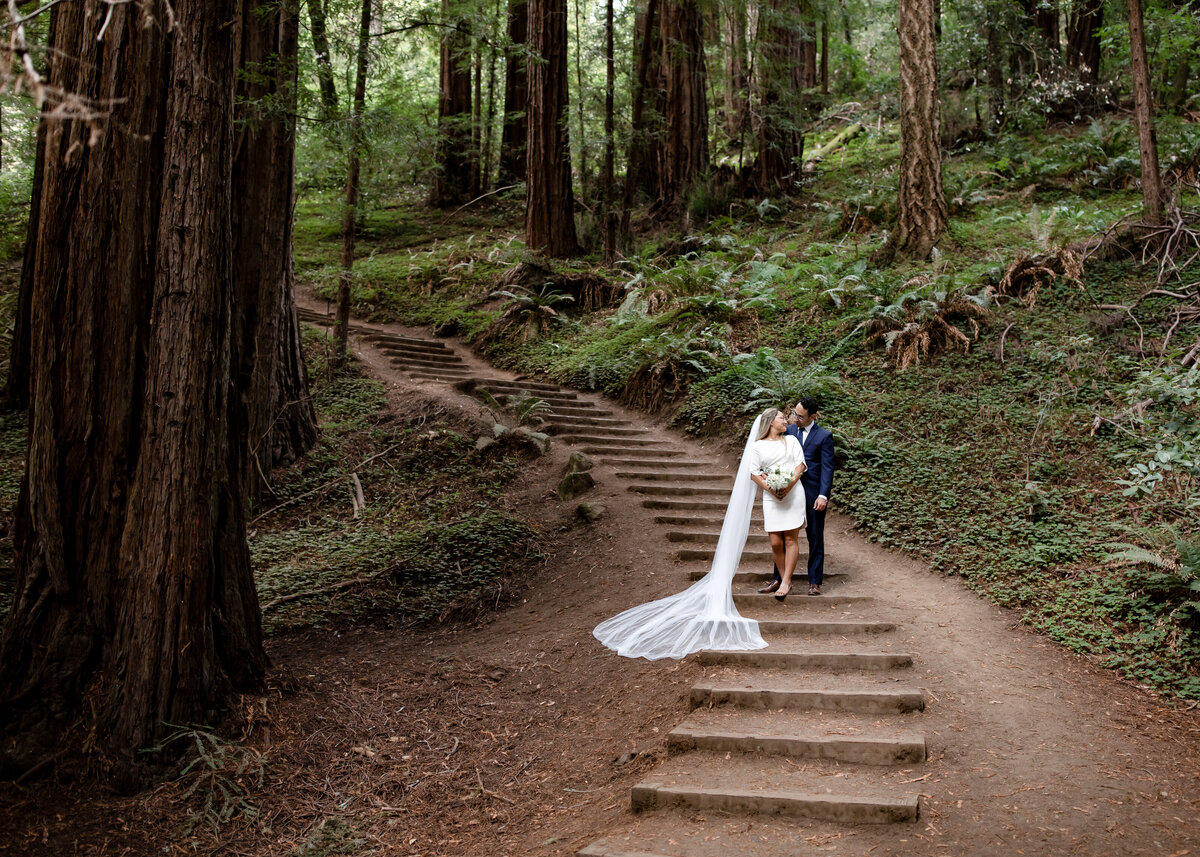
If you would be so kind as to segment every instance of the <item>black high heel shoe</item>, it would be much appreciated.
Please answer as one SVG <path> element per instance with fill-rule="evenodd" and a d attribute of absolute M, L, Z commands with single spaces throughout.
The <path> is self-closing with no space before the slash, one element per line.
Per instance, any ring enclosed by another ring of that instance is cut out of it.
<path fill-rule="evenodd" d="M 775 594 L 774 597 L 777 602 L 783 603 L 791 591 L 789 586 L 789 591 L 782 594 Z"/>

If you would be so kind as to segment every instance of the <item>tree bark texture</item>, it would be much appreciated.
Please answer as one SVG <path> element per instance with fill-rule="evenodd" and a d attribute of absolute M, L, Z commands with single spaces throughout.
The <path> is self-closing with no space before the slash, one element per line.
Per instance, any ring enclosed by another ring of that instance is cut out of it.
<path fill-rule="evenodd" d="M 1006 119 L 1006 102 L 1001 33 L 999 27 L 989 22 L 986 28 L 988 96 L 989 113 L 992 133 L 996 132 L 1003 126 Z"/>
<path fill-rule="evenodd" d="M 366 81 L 369 65 L 369 45 L 372 10 L 371 0 L 362 0 L 355 85 L 350 118 L 350 142 L 341 233 L 342 245 L 340 257 L 341 271 L 339 285 L 338 312 L 334 335 L 335 362 L 341 363 L 345 361 L 347 353 L 354 257 L 357 233 L 357 222 L 362 142 L 362 117 L 365 110 Z"/>
<path fill-rule="evenodd" d="M 1075 70 L 1083 81 L 1094 84 L 1098 81 L 1101 62 L 1101 50 L 1100 33 L 1103 22 L 1103 0 L 1077 0 L 1073 4 L 1067 24 L 1067 60 L 1069 67 Z"/>
<path fill-rule="evenodd" d="M 1143 199 L 1143 221 L 1149 225 L 1159 225 L 1162 221 L 1165 198 L 1159 169 L 1156 137 L 1153 119 L 1153 105 L 1151 97 L 1149 70 L 1146 51 L 1141 0 L 1127 0 L 1129 34 L 1136 124 L 1138 131 Z"/>
<path fill-rule="evenodd" d="M 241 30 L 238 0 L 175 0 L 173 29 L 163 2 L 114 6 L 88 0 L 53 8 L 51 84 L 115 106 L 97 136 L 83 121 L 60 121 L 47 126 L 32 300 L 33 364 L 28 457 L 15 528 L 17 590 L 0 639 L 0 756 L 10 769 L 71 740 L 63 732 L 73 721 L 132 769 L 136 752 L 162 736 L 169 723 L 212 722 L 230 687 L 257 687 L 267 665 L 246 541 L 241 475 L 233 471 L 246 436 L 234 367 L 242 364 L 234 329 L 231 210 L 235 52 Z M 111 12 L 104 40 L 96 43 L 96 23 Z"/>
<path fill-rule="evenodd" d="M 458 12 L 454 0 L 443 0 L 443 13 L 446 23 L 454 25 L 444 31 L 441 42 L 440 67 L 440 89 L 438 119 L 438 171 L 435 182 L 433 203 L 439 206 L 457 206 L 471 199 L 474 162 L 472 147 L 473 129 L 471 59 L 471 39 L 467 23 L 461 20 L 454 22 Z"/>
<path fill-rule="evenodd" d="M 526 172 L 527 194 L 525 238 L 527 247 L 533 251 L 556 257 L 574 256 L 579 250 L 575 226 L 568 126 L 568 106 L 567 19 L 566 0 L 528 0 L 528 11 L 530 58 L 527 70 L 528 82 L 528 138 Z"/>
<path fill-rule="evenodd" d="M 642 171 L 642 165 L 648 158 L 648 152 L 645 115 L 646 104 L 649 99 L 649 77 L 654 51 L 654 35 L 658 27 L 660 0 L 647 0 L 647 8 L 642 20 L 642 36 L 636 68 L 631 116 L 631 132 L 623 191 L 619 233 L 623 244 L 628 244 L 630 236 L 630 221 L 637 181 Z"/>
<path fill-rule="evenodd" d="M 758 157 L 755 163 L 754 182 L 757 192 L 765 194 L 785 192 L 803 154 L 803 139 L 801 109 L 801 93 L 804 87 L 804 58 L 803 25 L 793 7 L 785 0 L 773 0 L 770 6 L 760 9 L 760 89 Z"/>
<path fill-rule="evenodd" d="M 324 0 L 306 0 L 309 12 L 311 34 L 317 67 L 317 74 L 323 113 L 327 117 L 337 114 L 338 100 L 327 30 L 327 14 Z"/>
<path fill-rule="evenodd" d="M 27 227 L 12 339 L 10 346 L 8 376 L 5 387 L 3 407 L 7 410 L 25 410 L 29 404 L 30 390 L 32 322 L 31 311 L 35 254 L 38 243 L 38 226 L 41 197 L 42 176 L 45 168 L 45 121 L 38 126 L 31 194 L 30 216 Z"/>
<path fill-rule="evenodd" d="M 885 252 L 923 259 L 928 257 L 946 228 L 948 215 L 941 174 L 940 113 L 933 0 L 900 0 L 899 5 L 901 161 L 899 166 L 898 223 Z"/>
<path fill-rule="evenodd" d="M 726 85 L 724 94 L 725 130 L 730 139 L 740 139 L 746 121 L 749 65 L 746 40 L 747 24 L 747 11 L 744 3 L 737 0 L 728 4 L 721 12 L 721 21 L 724 34 L 724 50 Z"/>
<path fill-rule="evenodd" d="M 615 263 L 616 253 L 617 213 L 615 209 L 615 105 L 615 63 L 614 0 L 605 0 L 605 48 L 606 72 L 604 127 L 605 142 L 604 151 L 602 206 L 604 226 L 604 259 L 606 266 Z"/>
<path fill-rule="evenodd" d="M 260 11 L 261 0 L 242 0 L 244 28 L 240 54 L 237 93 L 237 136 L 233 172 L 234 277 L 239 310 L 236 331 L 243 364 L 234 370 L 248 380 L 246 402 L 250 457 L 243 467 L 250 495 L 260 495 L 269 489 L 271 469 L 291 463 L 310 448 L 317 438 L 317 423 L 308 390 L 306 371 L 299 354 L 299 331 L 294 307 L 293 234 L 295 135 L 295 96 L 298 44 L 298 20 L 295 12 L 279 4 Z"/>
<path fill-rule="evenodd" d="M 528 98 L 527 59 L 523 51 L 528 37 L 528 8 L 526 0 L 510 0 L 508 8 L 508 34 L 511 45 L 505 52 L 505 102 L 500 154 L 500 181 L 502 185 L 523 181 L 525 177 L 525 152 L 527 137 L 527 104 Z"/>
<path fill-rule="evenodd" d="M 706 81 L 702 18 L 697 0 L 667 0 L 663 7 L 663 68 L 666 96 L 664 117 L 666 129 L 660 203 L 667 210 L 685 205 L 691 186 L 707 172 L 709 162 Z"/>

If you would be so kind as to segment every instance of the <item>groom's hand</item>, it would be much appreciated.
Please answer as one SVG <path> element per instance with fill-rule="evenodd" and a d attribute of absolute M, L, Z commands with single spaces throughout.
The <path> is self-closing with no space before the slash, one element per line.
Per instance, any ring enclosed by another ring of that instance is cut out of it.
<path fill-rule="evenodd" d="M 813 506 L 814 510 L 819 511 L 823 511 L 826 509 L 828 501 L 823 497 L 819 497 L 814 501 Z"/>

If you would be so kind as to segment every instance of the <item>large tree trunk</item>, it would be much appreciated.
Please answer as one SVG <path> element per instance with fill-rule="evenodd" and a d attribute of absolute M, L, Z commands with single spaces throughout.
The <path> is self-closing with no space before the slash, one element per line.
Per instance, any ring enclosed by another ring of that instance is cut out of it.
<path fill-rule="evenodd" d="M 171 724 L 213 722 L 231 687 L 257 687 L 267 665 L 246 541 L 242 475 L 235 470 L 246 440 L 240 385 L 232 267 L 231 192 L 235 50 L 241 30 L 238 0 L 174 0 L 174 28 L 163 2 L 111 6 L 89 0 L 53 8 L 50 84 L 112 107 L 112 117 L 97 130 L 90 122 L 63 120 L 48 125 L 32 293 L 33 361 L 28 457 L 15 528 L 17 590 L 0 639 L 0 755 L 9 769 L 25 765 L 53 746 L 95 741 L 132 771 L 138 751 L 161 737 Z M 96 43 L 96 22 L 111 12 L 103 41 Z"/>
<path fill-rule="evenodd" d="M 677 208 L 685 203 L 691 187 L 708 169 L 708 126 L 705 66 L 702 21 L 697 0 L 669 0 L 663 6 L 663 65 L 666 91 L 665 118 L 666 132 L 660 202 L 665 209 Z"/>
<path fill-rule="evenodd" d="M 801 32 L 803 25 L 793 7 L 784 0 L 774 0 L 770 6 L 760 8 L 760 58 L 761 102 L 759 112 L 758 158 L 755 163 L 754 184 L 760 194 L 786 193 L 803 152 L 800 102 L 804 81 L 804 50 Z"/>
<path fill-rule="evenodd" d="M 1006 103 L 1002 44 L 999 26 L 989 21 L 986 30 L 987 56 L 986 60 L 988 84 L 988 102 L 992 133 L 997 132 L 1004 125 L 1006 118 Z"/>
<path fill-rule="evenodd" d="M 433 203 L 439 206 L 457 206 L 472 198 L 472 184 L 474 173 L 474 158 L 472 154 L 472 94 L 470 34 L 466 21 L 458 21 L 442 35 L 440 61 L 440 89 L 438 119 L 438 172 L 435 180 Z M 443 13 L 446 23 L 450 24 L 458 13 L 454 0 L 443 0 Z"/>
<path fill-rule="evenodd" d="M 323 113 L 327 117 L 337 114 L 338 102 L 335 79 L 327 33 L 327 19 L 325 0 L 306 0 L 309 11 L 311 34 L 317 67 L 317 73 Z"/>
<path fill-rule="evenodd" d="M 527 40 L 528 26 L 528 9 L 526 0 L 509 0 L 508 15 L 508 35 L 512 46 L 505 50 L 505 98 L 499 169 L 501 186 L 525 180 L 525 153 L 527 138 L 527 106 L 528 102 L 527 61 L 522 49 Z"/>
<path fill-rule="evenodd" d="M 528 66 L 528 140 L 526 170 L 527 192 L 525 244 L 530 250 L 558 257 L 574 256 L 579 250 L 575 227 L 568 127 L 567 26 L 566 0 L 528 0 L 529 42 L 531 54 Z"/>
<path fill-rule="evenodd" d="M 7 410 L 24 410 L 29 406 L 30 387 L 32 322 L 31 311 L 35 254 L 38 244 L 38 214 L 40 210 L 42 178 L 45 166 L 45 141 L 46 129 L 44 119 L 38 126 L 29 220 L 27 225 L 22 267 L 9 358 L 9 370 L 4 393 L 3 407 Z"/>
<path fill-rule="evenodd" d="M 932 0 L 900 0 L 899 5 L 901 159 L 899 167 L 898 216 L 896 227 L 880 255 L 879 261 L 890 261 L 896 254 L 923 259 L 927 258 L 947 227 L 948 215 L 941 174 L 940 123 L 934 8 Z"/>
<path fill-rule="evenodd" d="M 1149 72 L 1145 43 L 1141 0 L 1127 0 L 1129 34 L 1136 122 L 1138 131 L 1143 199 L 1143 221 L 1149 225 L 1161 224 L 1165 200 L 1165 196 L 1160 175 L 1150 87 Z"/>
<path fill-rule="evenodd" d="M 1077 0 L 1073 4 L 1067 24 L 1067 64 L 1078 73 L 1082 81 L 1094 84 L 1098 81 L 1101 62 L 1101 48 L 1100 33 L 1103 20 L 1104 0 Z"/>
<path fill-rule="evenodd" d="M 605 0 L 605 39 L 606 75 L 604 128 L 605 142 L 604 153 L 603 186 L 604 258 L 605 265 L 613 265 L 616 257 L 616 238 L 618 218 L 615 208 L 615 137 L 614 133 L 615 123 L 615 71 L 614 0 Z"/>
<path fill-rule="evenodd" d="M 619 232 L 622 244 L 627 245 L 630 239 L 630 222 L 636 186 L 648 153 L 646 142 L 645 109 L 648 98 L 649 72 L 654 51 L 654 34 L 657 30 L 660 0 L 647 0 L 647 8 L 643 18 L 642 35 L 635 74 L 629 151 L 627 155 L 626 174 L 623 190 Z"/>
<path fill-rule="evenodd" d="M 233 225 L 236 292 L 240 309 L 237 331 L 243 365 L 234 369 L 250 379 L 247 402 L 250 456 L 244 470 L 252 495 L 260 495 L 269 488 L 271 469 L 293 462 L 316 442 L 317 430 L 303 359 L 298 359 L 299 333 L 294 307 L 293 236 L 296 65 L 298 45 L 297 15 L 282 5 L 259 11 L 261 0 L 242 0 L 244 25 L 237 96 L 239 131 L 233 167 Z"/>
<path fill-rule="evenodd" d="M 334 333 L 334 358 L 336 363 L 343 363 L 347 356 L 354 257 L 357 233 L 357 222 L 362 143 L 362 117 L 365 110 L 365 92 L 369 61 L 369 43 L 372 14 L 371 0 L 362 0 L 355 85 L 350 118 L 350 144 L 341 233 L 342 243 L 340 258 L 341 270 L 339 283 L 338 310 Z"/>
<path fill-rule="evenodd" d="M 724 96 L 725 119 L 725 130 L 730 139 L 740 139 L 746 120 L 749 63 L 747 53 L 746 33 L 747 29 L 747 12 L 745 3 L 739 0 L 727 4 L 721 13 L 721 19 L 725 40 L 724 50 L 726 85 Z"/>

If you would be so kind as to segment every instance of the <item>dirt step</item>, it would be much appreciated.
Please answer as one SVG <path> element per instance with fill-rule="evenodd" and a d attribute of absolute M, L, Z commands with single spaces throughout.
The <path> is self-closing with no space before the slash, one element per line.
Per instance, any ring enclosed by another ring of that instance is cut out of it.
<path fill-rule="evenodd" d="M 732 681 L 707 679 L 697 683 L 692 689 L 689 700 L 691 708 L 726 706 L 751 709 L 809 711 L 884 715 L 901 714 L 924 711 L 927 697 L 922 689 L 906 686 L 898 687 L 890 679 L 884 684 L 839 681 L 836 687 L 815 685 L 811 679 L 794 675 L 782 676 L 765 675 L 750 681 Z"/>
<path fill-rule="evenodd" d="M 746 583 L 760 586 L 773 578 L 772 568 L 768 566 L 757 570 L 745 570 L 737 571 L 733 578 L 733 583 Z M 849 575 L 844 572 L 833 572 L 825 571 L 823 587 L 832 583 L 843 584 L 849 580 Z M 708 573 L 708 569 L 700 567 L 690 569 L 687 573 L 687 580 L 698 580 L 702 578 Z M 804 567 L 798 566 L 793 578 L 794 584 L 804 583 L 805 588 L 804 593 L 807 598 L 807 578 L 801 579 L 805 574 Z"/>
<path fill-rule="evenodd" d="M 410 365 L 439 368 L 451 366 L 465 370 L 467 366 L 457 355 L 451 354 L 441 357 L 402 350 L 381 345 L 380 350 L 390 358 L 394 363 L 398 362 Z"/>
<path fill-rule="evenodd" d="M 636 479 L 651 482 L 726 482 L 728 478 L 727 474 L 698 472 L 694 471 L 688 472 L 673 472 L 669 471 L 655 472 L 617 471 L 616 476 L 626 479 Z"/>
<path fill-rule="evenodd" d="M 626 441 L 632 443 L 642 443 L 643 437 L 648 434 L 647 429 L 637 427 L 613 425 L 598 425 L 578 423 L 572 420 L 549 420 L 550 426 L 560 436 L 564 437 L 583 438 L 588 441 L 601 438 L 611 441 Z"/>
<path fill-rule="evenodd" d="M 689 562 L 700 561 L 711 562 L 716 549 L 696 548 L 684 548 L 674 552 L 677 559 L 682 562 Z M 773 554 L 766 548 L 759 548 L 749 547 L 742 552 L 742 561 L 756 563 L 773 562 Z"/>
<path fill-rule="evenodd" d="M 857 607 L 875 603 L 874 596 L 856 595 L 832 595 L 806 596 L 807 584 L 802 581 L 796 581 L 785 603 L 778 602 L 772 594 L 746 593 L 734 593 L 735 606 L 740 610 L 760 608 L 785 610 L 790 608 L 809 609 Z"/>
<path fill-rule="evenodd" d="M 438 367 L 414 364 L 409 364 L 395 358 L 390 358 L 392 364 L 398 369 L 407 373 L 421 373 L 458 380 L 466 376 L 470 370 L 464 367 L 448 365 Z"/>
<path fill-rule="evenodd" d="M 645 437 L 607 436 L 598 432 L 576 432 L 561 434 L 563 439 L 576 444 L 586 444 L 606 448 L 610 450 L 616 448 L 622 449 L 660 447 L 665 445 L 669 442 L 657 437 Z M 646 430 L 637 430 L 642 434 L 646 434 Z"/>
<path fill-rule="evenodd" d="M 725 753 L 753 753 L 835 761 L 869 765 L 919 764 L 927 760 L 926 736 L 916 732 L 853 736 L 820 734 L 797 724 L 795 729 L 781 728 L 783 724 L 764 724 L 759 728 L 716 728 L 684 723 L 667 734 L 667 751 L 671 756 L 694 751 Z"/>
<path fill-rule="evenodd" d="M 696 654 L 697 662 L 705 666 L 729 665 L 750 668 L 775 669 L 820 669 L 837 671 L 848 670 L 886 670 L 907 668 L 913 665 L 913 654 L 902 653 L 846 651 L 838 652 L 813 652 L 773 651 L 769 648 L 755 651 L 703 651 Z"/>
<path fill-rule="evenodd" d="M 867 823 L 903 823 L 916 821 L 919 813 L 919 794 L 845 778 L 836 784 L 840 791 L 832 792 L 830 782 L 817 774 L 760 775 L 749 765 L 734 766 L 724 761 L 733 770 L 715 771 L 709 769 L 694 771 L 682 770 L 672 776 L 670 761 L 652 773 L 652 778 L 631 788 L 631 808 L 635 813 L 673 807 L 691 810 L 726 812 L 742 815 L 778 815 L 854 824 Z"/>
<path fill-rule="evenodd" d="M 860 621 L 848 620 L 811 620 L 759 619 L 759 630 L 764 636 L 851 635 L 886 633 L 896 630 L 896 624 L 891 622 L 864 620 Z"/>
<path fill-rule="evenodd" d="M 693 497 L 716 497 L 720 496 L 729 497 L 731 490 L 729 486 L 713 487 L 681 486 L 677 487 L 645 484 L 633 484 L 626 487 L 628 491 L 641 494 L 652 495 L 677 495 Z"/>
<path fill-rule="evenodd" d="M 352 334 L 363 340 L 381 347 L 389 347 L 424 354 L 448 356 L 452 355 L 457 356 L 456 352 L 443 342 L 436 340 L 427 340 L 367 330 L 356 331 L 352 329 Z"/>
<path fill-rule="evenodd" d="M 549 422 L 566 426 L 573 425 L 579 426 L 618 427 L 628 427 L 634 425 L 628 420 L 612 417 L 571 414 L 562 414 L 552 408 L 545 418 Z"/>
<path fill-rule="evenodd" d="M 642 501 L 641 505 L 648 509 L 670 511 L 719 510 L 723 513 L 727 506 L 727 502 L 720 502 L 713 500 L 702 500 L 698 499 L 678 500 L 647 499 Z"/>
<path fill-rule="evenodd" d="M 412 378 L 433 380 L 446 383 L 455 383 L 462 377 L 459 373 L 451 371 L 426 369 L 408 369 L 404 367 L 399 368 Z"/>
<path fill-rule="evenodd" d="M 681 461 L 676 459 L 669 461 L 641 460 L 634 458 L 618 458 L 605 456 L 600 461 L 606 465 L 616 468 L 637 468 L 644 471 L 648 470 L 690 468 L 713 468 L 713 462 L 686 460 Z"/>
<path fill-rule="evenodd" d="M 580 400 L 570 405 L 560 404 L 551 404 L 551 413 L 564 416 L 605 417 L 615 414 L 612 410 L 600 408 L 589 402 Z"/>
<path fill-rule="evenodd" d="M 706 544 L 716 545 L 719 541 L 720 531 L 692 531 L 670 530 L 665 534 L 668 541 L 673 543 Z M 747 544 L 762 545 L 769 545 L 769 537 L 765 531 L 754 532 L 752 529 L 747 538 Z"/>
<path fill-rule="evenodd" d="M 480 380 L 479 385 L 492 389 L 499 389 L 505 392 L 511 392 L 528 394 L 533 393 L 544 399 L 556 398 L 565 401 L 578 402 L 578 396 L 576 392 L 552 385 L 521 381 L 509 381 L 501 379 L 487 379 Z"/>
<path fill-rule="evenodd" d="M 660 852 L 640 851 L 630 851 L 607 845 L 602 842 L 597 842 L 588 845 L 576 852 L 577 857 L 671 857 Z"/>
<path fill-rule="evenodd" d="M 647 458 L 660 459 L 669 458 L 674 459 L 685 454 L 682 450 L 668 446 L 659 448 L 653 447 L 621 447 L 613 445 L 603 445 L 595 443 L 580 443 L 582 451 L 598 457 L 617 452 L 624 456 L 643 456 Z"/>

